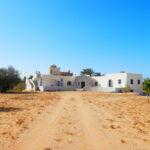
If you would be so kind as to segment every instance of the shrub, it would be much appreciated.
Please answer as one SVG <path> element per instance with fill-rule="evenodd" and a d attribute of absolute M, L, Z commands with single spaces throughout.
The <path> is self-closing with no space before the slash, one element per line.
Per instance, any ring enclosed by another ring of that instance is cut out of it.
<path fill-rule="evenodd" d="M 7 68 L 0 68 L 0 92 L 6 92 L 8 90 L 12 90 L 14 86 L 18 84 L 21 80 L 19 76 L 20 75 L 19 72 L 12 67 L 11 66 L 6 69 Z"/>
<path fill-rule="evenodd" d="M 15 86 L 14 86 L 13 90 L 21 92 L 21 91 L 25 89 L 24 87 L 24 83 L 20 83 L 22 82 L 19 83 Z"/>
<path fill-rule="evenodd" d="M 148 101 L 149 103 L 150 90 L 150 79 L 148 78 L 146 79 L 145 79 L 143 83 L 142 88 L 147 96 Z"/>

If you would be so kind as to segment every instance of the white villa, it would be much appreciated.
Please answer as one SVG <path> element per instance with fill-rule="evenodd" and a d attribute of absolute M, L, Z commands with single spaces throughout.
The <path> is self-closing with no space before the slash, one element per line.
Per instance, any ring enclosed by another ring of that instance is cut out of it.
<path fill-rule="evenodd" d="M 49 74 L 47 75 L 42 75 L 38 73 L 31 79 L 26 79 L 26 90 L 32 90 L 37 91 L 35 90 L 44 91 L 71 91 L 81 89 L 90 91 L 94 91 L 113 92 L 125 92 L 128 90 L 141 94 L 143 93 L 141 87 L 143 81 L 143 77 L 142 74 L 139 74 L 127 73 L 123 71 L 120 72 L 115 74 L 107 74 L 103 76 L 86 76 L 88 75 L 73 76 L 68 72 L 62 72 L 61 73 L 60 68 L 56 67 L 58 66 L 52 65 L 49 70 Z"/>

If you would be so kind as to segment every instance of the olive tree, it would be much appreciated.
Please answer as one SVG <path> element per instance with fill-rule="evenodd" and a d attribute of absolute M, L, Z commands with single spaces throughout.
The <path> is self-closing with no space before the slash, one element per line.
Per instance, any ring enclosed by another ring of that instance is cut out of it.
<path fill-rule="evenodd" d="M 19 83 L 21 81 L 19 72 L 12 67 L 10 66 L 7 68 L 0 68 L 0 92 L 7 92 L 5 91 L 13 89 L 13 87 Z"/>

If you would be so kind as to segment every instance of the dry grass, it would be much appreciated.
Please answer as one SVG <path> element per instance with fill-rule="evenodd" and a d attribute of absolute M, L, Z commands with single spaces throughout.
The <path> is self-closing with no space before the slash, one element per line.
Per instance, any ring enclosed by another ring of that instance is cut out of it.
<path fill-rule="evenodd" d="M 127 142 L 123 139 L 121 139 L 121 143 L 125 143 Z"/>
<path fill-rule="evenodd" d="M 110 93 L 90 92 L 85 92 L 87 93 L 82 93 L 85 103 L 87 103 L 87 99 L 90 106 L 96 108 L 96 109 L 99 114 L 99 115 L 103 117 L 103 119 L 101 118 L 102 127 L 107 131 L 112 130 L 109 132 L 114 132 L 114 133 L 124 137 L 128 137 L 128 141 L 133 141 L 137 140 L 139 144 L 141 142 L 143 141 L 148 143 L 146 144 L 150 144 L 150 105 L 147 101 L 146 97 L 140 96 L 134 93 Z M 121 139 L 121 143 L 126 143 L 126 141 L 122 140 Z M 106 127 L 109 126 L 109 128 Z"/>
<path fill-rule="evenodd" d="M 82 98 L 83 98 L 83 102 L 96 112 L 99 120 L 99 127 L 103 129 L 107 134 L 111 133 L 115 134 L 120 135 L 118 142 L 126 145 L 131 143 L 131 141 L 136 141 L 138 145 L 142 141 L 148 145 L 150 142 L 150 104 L 147 103 L 147 99 L 144 97 L 140 97 L 133 93 L 121 94 L 111 93 L 89 92 L 81 92 Z M 30 127 L 31 123 L 37 119 L 46 109 L 48 107 L 54 108 L 59 101 L 61 96 L 65 96 L 64 92 L 48 92 L 50 93 L 44 92 L 43 93 L 37 92 L 39 93 L 17 94 L 0 94 L 0 150 L 2 145 L 4 150 L 12 146 L 15 142 L 26 129 Z M 75 135 L 71 132 L 66 132 L 66 135 L 70 137 Z M 63 142 L 63 139 L 57 138 L 54 140 L 59 143 Z M 45 150 L 51 150 L 51 148 L 45 148 Z M 59 124 L 64 124 L 64 122 L 59 122 Z M 72 122 L 66 122 L 70 125 Z M 71 101 L 75 101 L 72 98 Z M 64 107 L 65 111 L 67 109 Z"/>
<path fill-rule="evenodd" d="M 22 132 L 29 128 L 30 124 L 44 111 L 46 107 L 55 106 L 59 100 L 60 99 L 59 94 L 55 92 L 51 92 L 47 93 L 48 92 L 42 93 L 38 92 L 36 93 L 30 93 L 10 94 L 0 94 L 0 145 L 0 149 L 5 148 L 6 150 L 9 146 L 13 145 L 16 140 L 17 139 L 18 139 Z M 1 145 L 2 146 L 4 147 L 1 148 Z"/>
<path fill-rule="evenodd" d="M 53 150 L 50 148 L 46 148 L 43 150 Z"/>
<path fill-rule="evenodd" d="M 16 122 L 17 125 L 20 125 L 24 123 L 24 119 L 23 118 L 19 118 Z"/>

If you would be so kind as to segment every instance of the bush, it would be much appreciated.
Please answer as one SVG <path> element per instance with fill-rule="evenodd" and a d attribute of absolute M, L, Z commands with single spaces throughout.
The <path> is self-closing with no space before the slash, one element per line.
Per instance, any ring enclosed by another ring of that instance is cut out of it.
<path fill-rule="evenodd" d="M 134 90 L 132 89 L 130 89 L 130 92 L 134 92 Z"/>
<path fill-rule="evenodd" d="M 21 80 L 19 74 L 20 76 L 19 72 L 12 67 L 11 66 L 6 69 L 7 68 L 1 68 L 0 71 L 0 92 L 6 92 L 8 90 L 12 90 L 14 86 L 16 86 Z"/>
<path fill-rule="evenodd" d="M 25 83 L 19 83 L 15 86 L 14 86 L 13 90 L 21 92 L 22 91 L 25 89 L 24 84 Z"/>
<path fill-rule="evenodd" d="M 147 96 L 148 101 L 149 103 L 150 90 L 150 78 L 146 78 L 148 79 L 144 79 L 144 81 L 142 87 L 143 90 Z"/>

